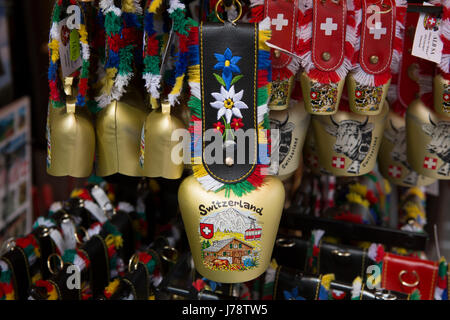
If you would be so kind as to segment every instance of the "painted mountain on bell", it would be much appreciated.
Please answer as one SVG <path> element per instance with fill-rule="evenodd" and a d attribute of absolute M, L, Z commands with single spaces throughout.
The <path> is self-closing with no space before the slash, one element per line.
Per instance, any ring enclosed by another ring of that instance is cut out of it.
<path fill-rule="evenodd" d="M 229 207 L 229 209 L 219 212 L 210 215 L 201 221 L 203 223 L 209 223 L 214 225 L 214 231 L 243 233 L 252 226 L 252 219 L 250 215 L 242 213 L 235 209 Z"/>

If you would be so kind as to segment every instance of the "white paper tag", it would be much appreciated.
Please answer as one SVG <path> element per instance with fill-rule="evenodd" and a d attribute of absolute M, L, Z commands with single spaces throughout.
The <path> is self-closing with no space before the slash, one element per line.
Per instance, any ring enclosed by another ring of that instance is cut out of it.
<path fill-rule="evenodd" d="M 89 200 L 85 200 L 87 201 L 84 201 L 84 207 L 94 216 L 96 220 L 102 224 L 104 224 L 107 220 L 107 218 L 104 211 L 96 204 L 93 202 Z"/>
<path fill-rule="evenodd" d="M 79 58 L 75 61 L 71 60 L 70 55 L 70 34 L 71 30 L 67 26 L 67 22 L 69 17 L 62 20 L 58 25 L 58 31 L 60 36 L 59 47 L 60 61 L 62 69 L 62 74 L 63 78 L 67 77 L 79 69 L 82 65 L 82 60 L 81 53 Z"/>
<path fill-rule="evenodd" d="M 442 54 L 443 44 L 440 38 L 441 17 L 435 14 L 421 13 L 419 17 L 418 22 L 416 28 L 412 51 L 412 55 L 421 58 L 437 63 L 440 63 Z M 431 4 L 425 3 L 423 4 L 431 7 Z"/>
<path fill-rule="evenodd" d="M 111 203 L 104 190 L 98 186 L 94 186 L 91 190 L 91 194 L 97 203 L 103 210 L 108 211 L 112 211 L 113 207 Z"/>

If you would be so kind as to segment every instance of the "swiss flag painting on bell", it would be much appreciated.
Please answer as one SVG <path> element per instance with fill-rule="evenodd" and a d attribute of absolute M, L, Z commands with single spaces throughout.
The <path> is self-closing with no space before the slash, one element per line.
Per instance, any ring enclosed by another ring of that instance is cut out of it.
<path fill-rule="evenodd" d="M 210 239 L 213 237 L 214 233 L 214 226 L 213 224 L 205 223 L 200 223 L 200 232 L 202 237 L 206 239 Z"/>
<path fill-rule="evenodd" d="M 424 157 L 424 160 L 423 167 L 426 169 L 436 170 L 437 166 L 437 158 L 428 157 Z"/>
<path fill-rule="evenodd" d="M 345 158 L 341 157 L 339 157 L 333 156 L 332 161 L 332 167 L 342 169 L 346 168 L 345 167 Z"/>

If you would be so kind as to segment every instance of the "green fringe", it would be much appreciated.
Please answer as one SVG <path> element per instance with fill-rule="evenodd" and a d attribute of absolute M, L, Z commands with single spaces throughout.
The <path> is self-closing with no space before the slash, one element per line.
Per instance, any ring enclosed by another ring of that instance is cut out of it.
<path fill-rule="evenodd" d="M 442 261 L 439 265 L 439 269 L 438 273 L 440 278 L 444 278 L 447 272 L 447 265 L 445 261 Z"/>
<path fill-rule="evenodd" d="M 11 279 L 11 274 L 12 276 L 11 270 L 5 270 L 7 271 L 2 271 L 0 274 L 0 282 L 5 283 L 10 283 Z"/>
<path fill-rule="evenodd" d="M 108 220 L 103 226 L 107 232 L 108 233 L 113 234 L 115 236 L 122 236 L 122 235 L 119 231 L 115 225 L 114 225 Z"/>
<path fill-rule="evenodd" d="M 161 60 L 160 56 L 146 56 L 144 59 L 144 74 L 146 73 L 155 74 L 159 74 L 160 72 L 159 68 L 161 61 Z"/>
<path fill-rule="evenodd" d="M 70 249 L 69 250 L 65 250 L 64 255 L 63 253 L 62 259 L 63 261 L 69 263 L 73 263 L 75 259 L 76 251 L 77 250 Z"/>
<path fill-rule="evenodd" d="M 102 110 L 98 105 L 97 101 L 93 100 L 88 100 L 86 103 L 89 111 L 94 114 L 98 113 L 101 109 Z"/>
<path fill-rule="evenodd" d="M 270 129 L 270 122 L 269 113 L 266 113 L 264 116 L 263 125 L 264 129 Z"/>
<path fill-rule="evenodd" d="M 199 118 L 203 118 L 202 117 L 201 100 L 195 97 L 196 96 L 191 96 L 191 97 L 188 102 L 188 106 L 190 110 L 192 115 L 194 115 Z"/>
<path fill-rule="evenodd" d="M 94 174 L 92 174 L 88 179 L 88 183 L 93 184 L 97 184 L 97 185 L 102 183 L 106 181 L 101 177 L 98 176 Z"/>
<path fill-rule="evenodd" d="M 220 188 L 215 193 L 225 190 L 225 197 L 229 198 L 232 191 L 236 196 L 240 197 L 246 194 L 251 192 L 256 189 L 251 183 L 246 180 L 235 184 L 225 184 Z"/>
<path fill-rule="evenodd" d="M 419 290 L 417 289 L 415 290 L 414 290 L 412 294 L 410 296 L 410 300 L 419 300 L 421 299 L 421 295 Z"/>
<path fill-rule="evenodd" d="M 23 250 L 27 257 L 29 257 L 34 254 L 34 247 L 31 245 L 30 245 L 25 248 Z"/>
<path fill-rule="evenodd" d="M 146 266 L 148 271 L 149 271 L 149 274 L 153 274 L 154 271 L 156 267 L 156 261 L 153 257 L 147 264 Z"/>
<path fill-rule="evenodd" d="M 105 17 L 105 30 L 107 34 L 107 35 L 111 36 L 114 34 L 119 34 L 120 30 L 121 30 L 122 22 L 121 17 L 116 16 L 113 12 L 108 12 Z"/>
<path fill-rule="evenodd" d="M 89 77 L 89 73 L 90 63 L 88 60 L 84 60 L 82 65 L 80 77 L 83 78 L 87 78 Z"/>
<path fill-rule="evenodd" d="M 60 19 L 61 7 L 57 4 L 54 9 L 52 18 L 52 22 L 59 23 Z"/>
<path fill-rule="evenodd" d="M 51 101 L 52 107 L 55 108 L 61 108 L 65 106 L 65 103 L 64 103 L 60 101 Z"/>
<path fill-rule="evenodd" d="M 258 106 L 263 105 L 267 103 L 269 97 L 268 94 L 268 90 L 267 86 L 256 89 L 258 90 L 257 91 L 257 104 Z"/>
<path fill-rule="evenodd" d="M 119 70 L 118 70 L 120 75 L 124 75 L 131 74 L 133 71 L 133 67 L 132 67 L 134 59 L 134 55 L 133 52 L 134 48 L 131 44 L 119 50 L 120 61 L 119 64 Z"/>

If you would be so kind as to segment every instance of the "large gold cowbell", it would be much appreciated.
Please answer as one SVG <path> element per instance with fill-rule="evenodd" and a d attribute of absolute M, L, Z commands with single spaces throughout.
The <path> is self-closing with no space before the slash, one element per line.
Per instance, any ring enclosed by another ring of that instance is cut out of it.
<path fill-rule="evenodd" d="M 310 121 L 310 114 L 305 109 L 304 102 L 291 99 L 289 109 L 281 111 L 271 111 L 270 114 L 271 130 L 275 129 L 279 130 L 279 140 L 277 145 L 274 144 L 274 140 L 272 140 L 272 151 L 274 152 L 278 151 L 278 158 L 279 162 L 278 169 L 278 177 L 283 181 L 289 179 L 295 172 L 299 166 L 301 153 Z"/>
<path fill-rule="evenodd" d="M 385 103 L 382 111 L 379 115 L 369 116 L 358 115 L 352 112 L 338 111 L 335 115 L 329 116 L 325 116 L 313 115 L 312 122 L 317 151 L 320 165 L 328 172 L 337 176 L 359 176 L 370 172 L 375 167 L 378 151 L 380 146 L 386 119 L 389 109 L 387 103 Z"/>
<path fill-rule="evenodd" d="M 47 173 L 54 176 L 70 176 L 80 178 L 87 177 L 92 173 L 95 151 L 95 133 L 92 116 L 86 107 L 66 108 L 68 107 L 55 108 L 49 106 L 47 122 L 47 140 L 48 148 L 47 161 Z"/>
<path fill-rule="evenodd" d="M 134 86 L 130 86 L 119 101 L 115 100 L 98 113 L 96 123 L 97 147 L 97 176 L 109 176 L 117 173 L 130 176 L 143 176 L 144 174 L 139 162 L 141 135 L 143 125 L 147 115 L 147 111 L 142 94 Z"/>
<path fill-rule="evenodd" d="M 217 192 L 205 191 L 201 185 L 193 175 L 183 181 L 179 189 L 178 195 L 179 205 L 193 258 L 196 269 L 203 276 L 216 282 L 225 283 L 237 283 L 249 281 L 256 278 L 264 272 L 269 266 L 285 198 L 285 191 L 282 183 L 277 177 L 266 177 L 263 185 L 257 189 L 241 197 L 231 196 L 226 198 L 224 190 Z"/>
<path fill-rule="evenodd" d="M 171 113 L 171 108 L 169 103 L 163 102 L 161 107 L 154 110 L 148 115 L 144 125 L 142 138 L 143 138 L 142 144 L 141 165 L 143 165 L 144 175 L 148 177 L 162 177 L 168 179 L 179 179 L 183 173 L 184 165 L 182 161 L 178 163 L 173 161 L 182 160 L 182 154 L 178 154 L 178 159 L 173 159 L 172 151 L 180 141 L 172 141 L 172 133 L 176 130 L 185 128 L 184 123 Z"/>
<path fill-rule="evenodd" d="M 392 111 L 391 111 L 386 121 L 383 137 L 378 156 L 378 167 L 382 175 L 392 183 L 398 185 L 408 187 L 419 186 L 425 186 L 432 183 L 436 180 L 419 174 L 412 169 L 407 159 L 407 144 L 406 123 L 405 118 Z"/>
<path fill-rule="evenodd" d="M 419 99 L 412 102 L 408 107 L 406 116 L 407 138 L 407 149 L 408 161 L 413 169 L 417 172 L 430 178 L 447 180 L 450 179 L 450 117 L 443 116 L 438 114 L 428 107 Z"/>

